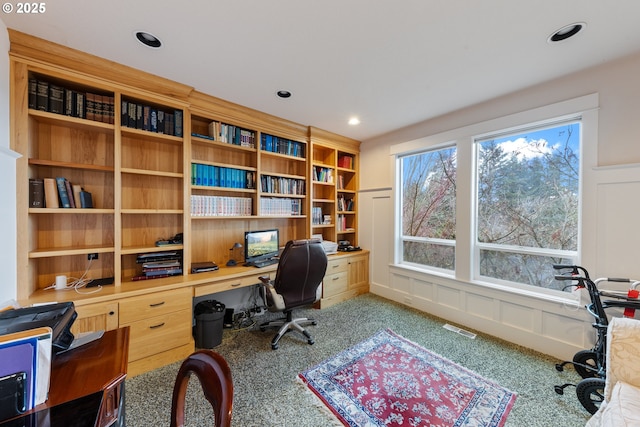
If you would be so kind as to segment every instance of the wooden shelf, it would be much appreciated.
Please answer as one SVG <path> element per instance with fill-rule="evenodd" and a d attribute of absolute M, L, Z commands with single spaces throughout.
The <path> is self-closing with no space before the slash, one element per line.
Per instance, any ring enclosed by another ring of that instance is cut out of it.
<path fill-rule="evenodd" d="M 99 130 L 114 131 L 114 125 L 112 124 L 74 117 L 33 109 L 29 109 L 29 115 L 39 122 L 57 125 L 63 125 L 72 126 L 77 129 L 83 128 L 89 130 Z"/>
<path fill-rule="evenodd" d="M 29 258 L 35 259 L 39 258 L 58 257 L 76 255 L 84 255 L 90 253 L 112 253 L 116 250 L 112 247 L 92 246 L 81 246 L 83 247 L 63 248 L 42 248 L 29 253 Z"/>
<path fill-rule="evenodd" d="M 175 178 L 179 178 L 181 179 L 185 176 L 181 173 L 177 173 L 152 170 L 140 169 L 126 168 L 122 168 L 120 172 L 124 173 L 142 175 L 155 176 Z"/>

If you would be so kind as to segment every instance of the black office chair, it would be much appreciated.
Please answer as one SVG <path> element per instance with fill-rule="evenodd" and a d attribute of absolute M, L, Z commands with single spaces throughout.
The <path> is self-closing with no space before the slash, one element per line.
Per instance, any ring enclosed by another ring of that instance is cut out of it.
<path fill-rule="evenodd" d="M 260 277 L 263 287 L 263 297 L 269 311 L 275 312 L 279 311 L 284 312 L 285 317 L 281 319 L 264 323 L 259 326 L 262 331 L 272 327 L 280 327 L 279 331 L 272 340 L 271 345 L 273 350 L 277 349 L 280 338 L 286 333 L 294 329 L 302 333 L 307 339 L 308 344 L 313 344 L 314 340 L 308 332 L 302 327 L 311 324 L 316 325 L 315 320 L 308 318 L 293 318 L 292 310 L 298 307 L 311 304 L 318 300 L 321 295 L 321 284 L 327 268 L 327 257 L 320 240 L 292 240 L 287 243 L 280 257 L 275 279 L 271 280 L 267 277 Z"/>

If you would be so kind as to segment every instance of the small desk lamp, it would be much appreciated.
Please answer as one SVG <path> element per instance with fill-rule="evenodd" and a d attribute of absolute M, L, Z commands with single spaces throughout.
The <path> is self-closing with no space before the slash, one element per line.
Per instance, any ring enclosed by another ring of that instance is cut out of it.
<path fill-rule="evenodd" d="M 228 266 L 235 266 L 239 264 L 242 260 L 242 251 L 243 245 L 240 243 L 236 242 L 229 250 L 230 250 L 230 256 L 228 262 L 225 264 Z"/>

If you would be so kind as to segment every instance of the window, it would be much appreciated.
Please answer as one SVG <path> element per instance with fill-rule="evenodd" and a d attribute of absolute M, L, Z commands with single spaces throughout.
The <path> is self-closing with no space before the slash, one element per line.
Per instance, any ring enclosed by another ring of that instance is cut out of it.
<path fill-rule="evenodd" d="M 456 202 L 456 147 L 448 147 L 405 156 L 400 159 L 402 196 L 401 194 L 402 262 L 430 266 L 438 269 L 453 270 L 455 266 Z"/>
<path fill-rule="evenodd" d="M 475 269 L 477 277 L 560 290 L 565 284 L 553 280 L 553 270 L 549 267 L 555 263 L 572 263 L 577 257 L 578 251 L 581 123 L 574 120 L 549 127 L 540 127 L 475 140 L 476 166 L 476 220 Z"/>

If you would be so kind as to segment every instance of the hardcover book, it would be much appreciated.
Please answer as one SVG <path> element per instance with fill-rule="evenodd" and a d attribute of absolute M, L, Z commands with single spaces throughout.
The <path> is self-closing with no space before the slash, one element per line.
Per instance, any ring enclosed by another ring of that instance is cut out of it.
<path fill-rule="evenodd" d="M 37 85 L 38 83 L 36 79 L 32 78 L 29 79 L 28 100 L 28 108 L 32 109 L 36 109 L 37 101 Z"/>
<path fill-rule="evenodd" d="M 49 107 L 49 100 L 48 102 L 49 94 L 49 83 L 44 81 L 39 80 L 37 83 L 36 107 L 38 110 L 47 111 Z"/>
<path fill-rule="evenodd" d="M 41 208 L 45 207 L 44 184 L 44 180 L 40 179 L 29 179 L 29 207 L 34 208 Z"/>
<path fill-rule="evenodd" d="M 63 177 L 56 177 L 57 188 L 58 190 L 58 195 L 60 199 L 60 206 L 64 208 L 70 208 L 71 206 L 68 193 L 67 192 L 66 183 L 66 179 Z"/>
<path fill-rule="evenodd" d="M 44 178 L 45 206 L 47 208 L 60 208 L 57 186 L 56 180 L 53 178 Z"/>
<path fill-rule="evenodd" d="M 58 114 L 64 114 L 64 88 L 58 85 L 50 84 L 49 87 L 49 106 L 48 111 Z"/>

